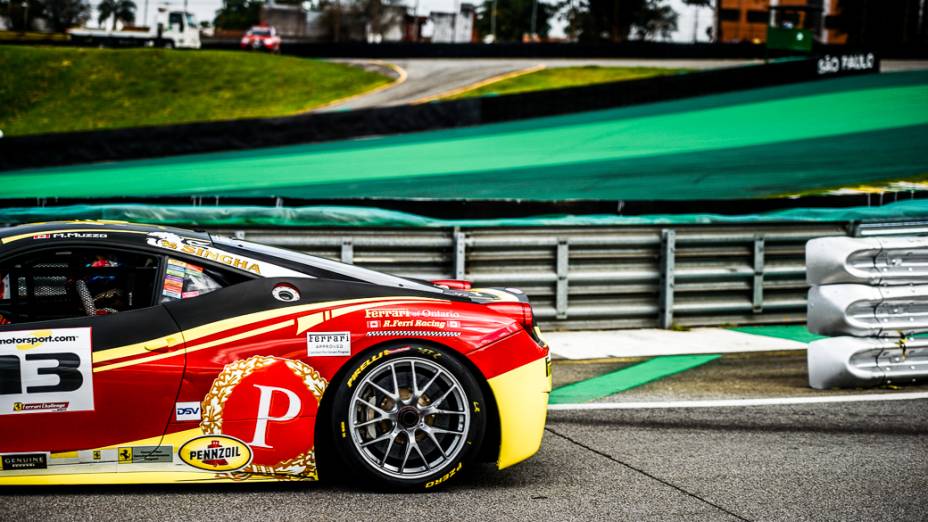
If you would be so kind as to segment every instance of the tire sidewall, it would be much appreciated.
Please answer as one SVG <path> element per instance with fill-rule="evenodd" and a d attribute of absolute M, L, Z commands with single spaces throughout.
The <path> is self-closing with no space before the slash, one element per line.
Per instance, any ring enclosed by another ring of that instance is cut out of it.
<path fill-rule="evenodd" d="M 332 406 L 332 432 L 333 448 L 346 466 L 348 474 L 360 478 L 367 484 L 378 488 L 396 491 L 428 491 L 443 487 L 471 467 L 478 454 L 486 431 L 485 400 L 481 388 L 470 370 L 453 356 L 450 350 L 417 342 L 386 344 L 370 349 L 352 361 L 336 389 Z M 418 357 L 440 365 L 457 379 L 464 391 L 470 410 L 470 423 L 463 447 L 456 457 L 434 474 L 416 479 L 401 479 L 385 475 L 373 469 L 355 446 L 350 430 L 350 402 L 356 385 L 383 364 L 392 360 L 406 357 Z"/>

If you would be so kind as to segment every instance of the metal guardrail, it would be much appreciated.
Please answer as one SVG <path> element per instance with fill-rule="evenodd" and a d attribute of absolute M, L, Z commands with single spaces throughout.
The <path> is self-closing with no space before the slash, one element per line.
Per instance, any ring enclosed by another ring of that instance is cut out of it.
<path fill-rule="evenodd" d="M 928 331 L 928 237 L 887 238 L 865 238 L 821 238 L 810 241 L 806 246 L 807 276 L 811 286 L 808 299 L 808 329 L 815 333 L 838 336 L 811 342 L 808 351 L 809 381 L 813 388 L 861 386 L 912 381 L 928 378 L 928 339 L 912 339 L 912 334 Z"/>
<path fill-rule="evenodd" d="M 845 223 L 822 224 L 693 225 L 664 228 L 654 226 L 437 229 L 284 229 L 214 230 L 219 233 L 271 245 L 285 247 L 393 273 L 424 279 L 468 279 L 478 286 L 517 286 L 529 295 L 540 323 L 548 329 L 626 328 L 800 322 L 805 318 L 807 284 L 805 280 L 804 245 L 810 238 L 848 235 Z"/>

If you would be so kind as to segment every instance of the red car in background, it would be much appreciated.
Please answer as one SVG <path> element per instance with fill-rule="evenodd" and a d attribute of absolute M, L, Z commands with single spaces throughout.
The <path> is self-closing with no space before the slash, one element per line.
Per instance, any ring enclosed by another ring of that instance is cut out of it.
<path fill-rule="evenodd" d="M 241 45 L 242 49 L 263 50 L 276 53 L 280 52 L 281 40 L 274 27 L 266 26 L 254 26 L 246 32 L 241 41 Z"/>

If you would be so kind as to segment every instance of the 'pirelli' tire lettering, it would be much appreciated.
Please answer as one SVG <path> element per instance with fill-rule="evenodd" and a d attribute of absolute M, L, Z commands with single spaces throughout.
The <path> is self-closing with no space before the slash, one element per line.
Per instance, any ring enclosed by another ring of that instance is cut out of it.
<path fill-rule="evenodd" d="M 432 481 L 427 482 L 424 489 L 429 489 L 442 483 L 448 480 L 454 476 L 463 466 L 463 462 L 462 462 L 441 477 Z"/>
<path fill-rule="evenodd" d="M 391 352 L 388 350 L 384 350 L 377 353 L 372 356 L 364 361 L 352 374 L 346 383 L 347 387 L 352 387 L 355 381 L 364 369 Z"/>
<path fill-rule="evenodd" d="M 441 353 L 435 350 L 429 348 L 421 347 L 416 347 L 415 350 L 421 354 L 432 358 L 437 360 L 441 357 Z"/>

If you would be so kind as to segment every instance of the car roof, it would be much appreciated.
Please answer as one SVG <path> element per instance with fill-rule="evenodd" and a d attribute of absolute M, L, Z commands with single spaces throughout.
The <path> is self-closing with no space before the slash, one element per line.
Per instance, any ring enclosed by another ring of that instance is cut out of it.
<path fill-rule="evenodd" d="M 0 229 L 0 253 L 9 248 L 18 251 L 18 247 L 49 239 L 85 241 L 98 244 L 114 243 L 148 245 L 151 238 L 175 236 L 175 241 L 180 238 L 201 242 L 213 251 L 221 250 L 239 255 L 254 256 L 284 271 L 302 273 L 314 277 L 334 277 L 394 287 L 441 293 L 434 285 L 306 254 L 219 236 L 214 237 L 204 231 L 196 231 L 166 226 L 138 224 L 121 221 L 91 220 L 79 220 L 28 224 Z"/>
<path fill-rule="evenodd" d="M 116 239 L 123 241 L 129 240 L 144 243 L 148 234 L 155 232 L 165 232 L 210 242 L 210 236 L 206 232 L 190 230 L 164 226 L 139 224 L 122 221 L 100 220 L 75 220 L 73 221 L 56 221 L 26 224 L 5 228 L 0 228 L 0 246 L 5 246 L 24 239 L 29 239 L 44 235 L 59 234 L 85 234 L 85 239 L 99 240 Z"/>

